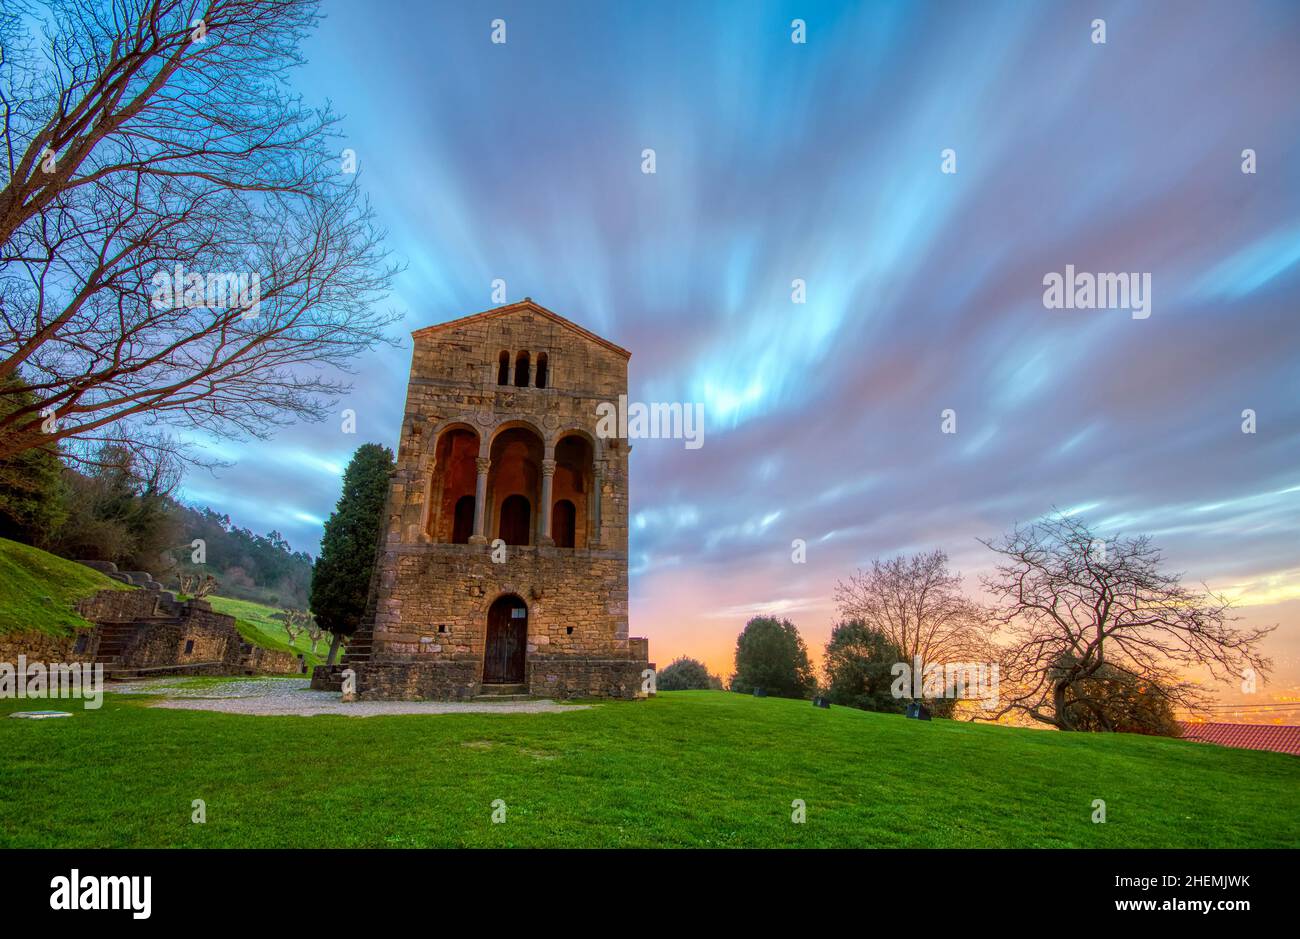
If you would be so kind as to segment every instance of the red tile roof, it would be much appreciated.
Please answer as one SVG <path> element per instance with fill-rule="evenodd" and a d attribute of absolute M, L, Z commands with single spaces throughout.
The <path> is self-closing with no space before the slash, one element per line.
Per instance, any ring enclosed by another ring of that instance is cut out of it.
<path fill-rule="evenodd" d="M 1300 756 L 1300 726 L 1290 725 L 1265 725 L 1180 721 L 1183 739 L 1245 749 L 1266 750 Z"/>

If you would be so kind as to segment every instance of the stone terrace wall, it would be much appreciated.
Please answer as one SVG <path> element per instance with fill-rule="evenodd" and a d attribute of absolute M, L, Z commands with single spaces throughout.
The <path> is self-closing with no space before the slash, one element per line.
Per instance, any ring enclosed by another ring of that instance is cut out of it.
<path fill-rule="evenodd" d="M 78 602 L 75 608 L 78 614 L 92 623 L 130 623 L 156 616 L 160 597 L 158 592 L 140 589 L 103 590 Z"/>
<path fill-rule="evenodd" d="M 297 675 L 303 673 L 303 666 L 297 654 L 284 651 L 272 650 L 252 645 L 252 648 L 241 656 L 239 663 L 242 668 L 261 674 Z"/>
<path fill-rule="evenodd" d="M 28 662 L 57 663 L 93 662 L 92 645 L 88 642 L 82 653 L 75 653 L 77 635 L 55 636 L 34 630 L 0 634 L 0 662 L 16 664 L 20 655 L 26 656 Z M 79 630 L 78 634 L 90 635 L 92 630 Z"/>
<path fill-rule="evenodd" d="M 572 656 L 529 656 L 527 663 L 527 682 L 530 695 L 562 699 L 577 698 L 631 698 L 641 696 L 643 683 L 642 673 L 650 664 L 643 659 L 602 659 Z"/>
<path fill-rule="evenodd" d="M 463 701 L 474 697 L 479 691 L 478 677 L 481 663 L 475 660 L 463 659 L 424 664 L 382 663 L 368 663 L 357 668 L 357 697 L 361 700 L 442 700 Z"/>

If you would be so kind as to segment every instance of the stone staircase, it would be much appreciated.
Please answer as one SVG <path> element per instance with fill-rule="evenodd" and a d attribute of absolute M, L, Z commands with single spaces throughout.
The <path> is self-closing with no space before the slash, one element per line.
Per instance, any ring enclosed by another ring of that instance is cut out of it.
<path fill-rule="evenodd" d="M 123 657 L 137 633 L 142 627 L 155 624 L 178 625 L 182 622 L 179 615 L 153 617 L 145 621 L 103 624 L 99 627 L 100 635 L 95 657 L 94 664 L 103 665 L 105 678 L 120 680 L 126 678 L 139 677 L 141 670 L 124 666 Z M 176 615 L 180 612 L 179 604 L 176 604 Z"/>
<path fill-rule="evenodd" d="M 94 662 L 103 666 L 107 675 L 121 670 L 122 657 L 136 633 L 138 626 L 134 623 L 117 623 L 100 626 L 100 637 Z"/>
<path fill-rule="evenodd" d="M 371 656 L 373 641 L 373 627 L 364 622 L 348 642 L 340 663 L 345 666 L 352 666 L 368 662 Z"/>

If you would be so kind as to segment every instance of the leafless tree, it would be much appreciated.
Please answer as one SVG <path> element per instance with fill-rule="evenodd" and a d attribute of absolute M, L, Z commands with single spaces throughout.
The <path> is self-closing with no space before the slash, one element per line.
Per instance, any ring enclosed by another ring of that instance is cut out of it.
<path fill-rule="evenodd" d="M 1069 701 L 1090 707 L 1085 683 L 1106 666 L 1108 674 L 1130 677 L 1168 700 L 1171 706 L 1194 707 L 1202 697 L 1197 685 L 1187 680 L 1182 669 L 1205 667 L 1216 680 L 1240 680 L 1248 668 L 1261 678 L 1272 664 L 1258 652 L 1258 644 L 1273 628 L 1237 629 L 1227 599 L 1183 586 L 1180 576 L 1162 571 L 1163 557 L 1147 536 L 1102 540 L 1080 519 L 1057 513 L 1042 521 L 1019 527 L 999 541 L 983 541 L 1004 559 L 984 584 L 998 602 L 997 622 L 1006 628 L 1011 641 L 1001 651 L 1002 707 L 988 718 L 1017 713 L 1063 730 L 1074 729 Z"/>
<path fill-rule="evenodd" d="M 280 616 L 284 623 L 285 630 L 289 637 L 290 645 L 294 643 L 297 637 L 305 630 L 310 631 L 314 626 L 314 618 L 309 611 L 294 609 L 286 609 L 281 612 Z"/>
<path fill-rule="evenodd" d="M 911 660 L 919 656 L 924 663 L 949 663 L 988 660 L 990 628 L 983 610 L 963 594 L 960 576 L 949 572 L 946 552 L 938 551 L 874 561 L 869 569 L 862 570 L 836 585 L 834 596 L 842 618 L 847 621 L 860 619 L 867 627 L 881 632 Z"/>
<path fill-rule="evenodd" d="M 197 574 L 180 574 L 179 579 L 180 592 L 192 599 L 202 599 L 215 591 L 219 585 L 214 576 L 208 573 L 205 578 Z"/>
<path fill-rule="evenodd" d="M 376 309 L 394 274 L 368 205 L 341 161 L 332 113 L 307 107 L 288 89 L 287 76 L 300 61 L 299 44 L 319 19 L 315 0 L 49 0 L 35 5 L 21 2 L 0 18 L 0 396 L 32 391 L 36 400 L 0 412 L 0 458 L 35 447 L 125 439 L 167 449 L 176 428 L 221 436 L 266 436 L 277 425 L 297 419 L 320 419 L 347 386 L 336 373 L 384 337 L 396 315 Z M 43 42 L 29 35 L 33 23 L 40 24 Z"/>

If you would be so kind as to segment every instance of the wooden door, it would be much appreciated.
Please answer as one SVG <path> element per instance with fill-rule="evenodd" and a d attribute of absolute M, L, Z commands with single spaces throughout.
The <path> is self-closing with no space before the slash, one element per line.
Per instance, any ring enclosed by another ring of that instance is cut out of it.
<path fill-rule="evenodd" d="M 483 677 L 483 684 L 520 684 L 526 679 L 524 670 L 527 632 L 527 609 L 522 600 L 514 596 L 506 596 L 495 601 L 489 609 Z"/>

